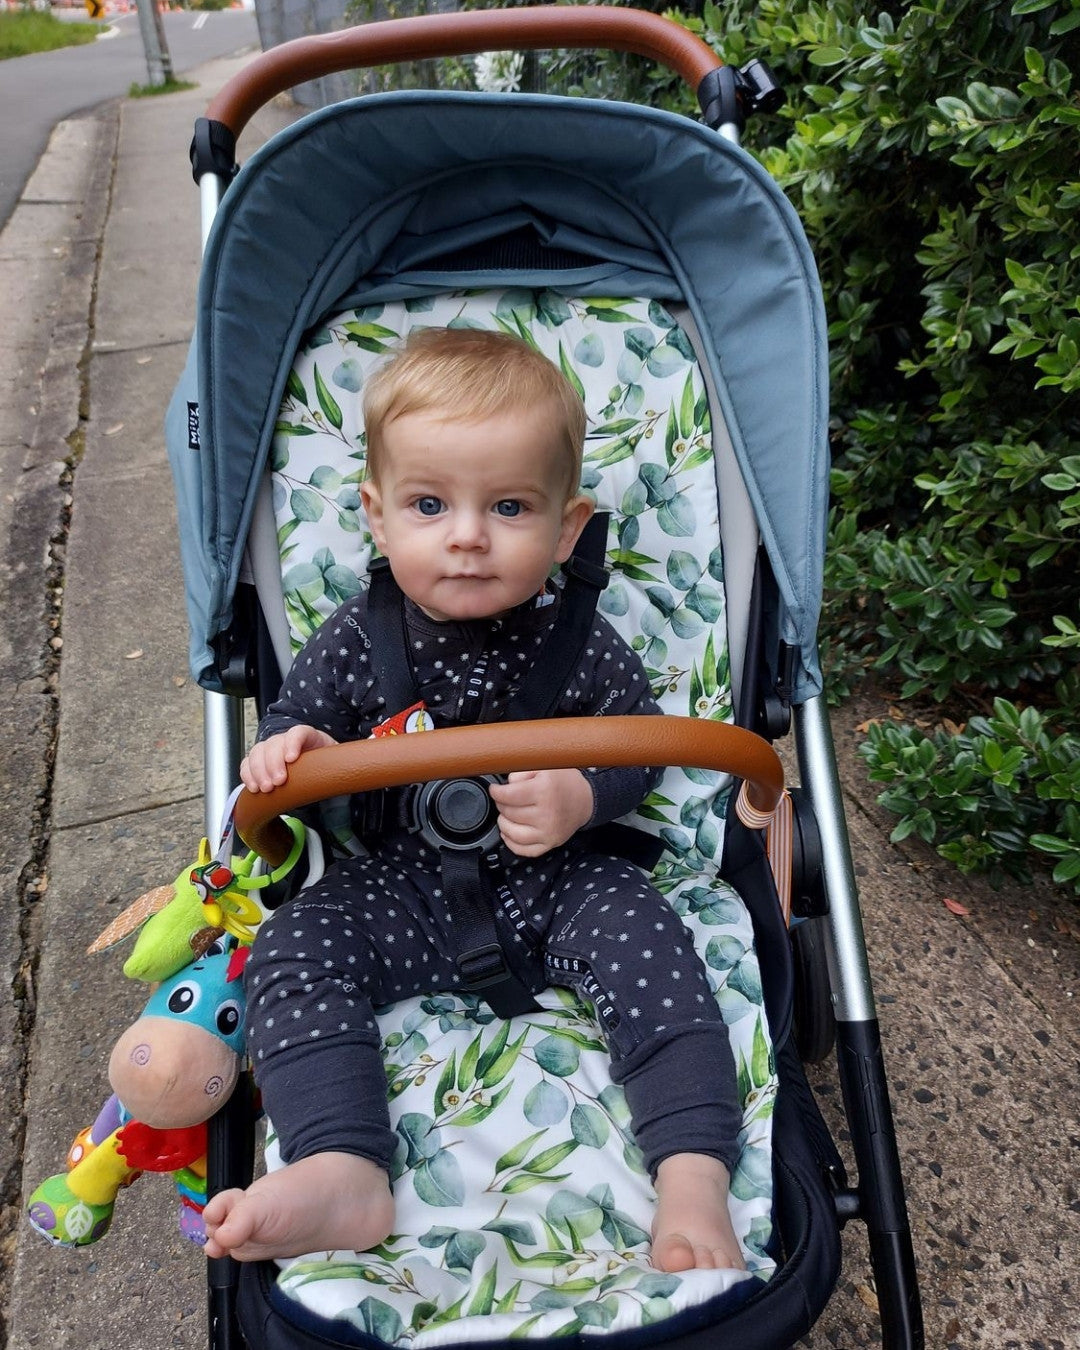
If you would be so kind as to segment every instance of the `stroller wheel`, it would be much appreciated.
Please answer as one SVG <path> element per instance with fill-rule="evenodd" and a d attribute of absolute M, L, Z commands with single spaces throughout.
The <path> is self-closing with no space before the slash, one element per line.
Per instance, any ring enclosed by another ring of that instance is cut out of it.
<path fill-rule="evenodd" d="M 797 1050 L 803 1063 L 814 1064 L 820 1062 L 829 1054 L 835 1041 L 836 1027 L 824 941 L 823 918 L 815 917 L 795 924 L 790 931 L 794 969 L 793 1033 Z"/>

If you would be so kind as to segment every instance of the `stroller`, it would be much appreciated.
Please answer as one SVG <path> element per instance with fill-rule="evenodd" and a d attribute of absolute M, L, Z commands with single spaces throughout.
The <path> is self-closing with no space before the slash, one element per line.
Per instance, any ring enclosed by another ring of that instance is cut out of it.
<path fill-rule="evenodd" d="M 238 832 L 273 864 L 289 846 L 276 817 L 331 799 L 321 818 L 327 835 L 350 847 L 335 801 L 362 790 L 524 768 L 646 763 L 669 767 L 632 822 L 664 847 L 652 878 L 693 933 L 731 1034 L 744 1110 L 731 1207 L 748 1271 L 653 1271 L 643 1254 L 652 1201 L 591 1009 L 560 989 L 541 995 L 542 1012 L 501 1020 L 476 992 L 416 999 L 382 1010 L 380 1021 L 396 1131 L 396 1233 L 371 1253 L 326 1253 L 260 1266 L 209 1262 L 212 1346 L 286 1347 L 567 1343 L 790 1346 L 814 1324 L 839 1278 L 839 1227 L 855 1217 L 866 1223 L 887 1347 L 922 1346 L 921 1313 L 888 1095 L 816 648 L 828 482 L 825 322 L 813 262 L 797 218 L 778 188 L 736 142 L 745 117 L 776 97 L 760 64 L 733 71 L 676 23 L 630 9 L 564 6 L 447 14 L 378 23 L 269 50 L 227 86 L 197 125 L 191 156 L 202 195 L 206 247 L 195 345 L 168 414 L 167 439 L 177 487 L 194 672 L 206 693 L 207 827 L 221 819 L 244 747 L 243 701 L 266 707 L 302 641 L 366 579 L 372 548 L 357 491 L 365 463 L 359 392 L 371 371 L 412 327 L 460 325 L 511 331 L 553 358 L 583 395 L 589 417 L 583 483 L 609 521 L 601 549 L 611 575 L 599 608 L 640 655 L 666 714 L 660 746 L 610 718 L 546 725 L 542 746 L 527 725 L 493 725 L 342 746 L 305 755 L 282 790 L 236 803 Z M 403 91 L 353 99 L 308 116 L 235 169 L 235 139 L 255 110 L 282 89 L 337 70 L 486 50 L 566 47 L 630 49 L 669 65 L 699 93 L 704 123 L 627 104 L 533 95 Z M 254 1150 L 250 1097 L 239 1090 L 212 1123 L 210 1189 L 247 1183 Z M 834 1042 L 859 1180 L 850 1184 L 803 1076 L 802 1062 L 823 1059 Z M 793 724 L 803 786 L 786 794 L 772 742 Z M 272 1121 L 266 1165 L 276 1165 Z"/>

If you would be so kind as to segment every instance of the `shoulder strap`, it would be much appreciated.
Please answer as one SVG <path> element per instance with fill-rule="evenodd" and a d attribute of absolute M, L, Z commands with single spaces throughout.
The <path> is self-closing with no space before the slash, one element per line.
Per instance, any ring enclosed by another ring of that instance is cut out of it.
<path fill-rule="evenodd" d="M 609 580 L 605 562 L 610 513 L 598 512 L 592 516 L 579 537 L 572 555 L 562 567 L 566 578 L 562 592 L 559 617 L 541 659 L 534 664 L 509 704 L 504 716 L 506 721 L 541 720 L 553 714 L 568 685 L 580 655 L 590 635 L 599 597 Z"/>
<path fill-rule="evenodd" d="M 413 672 L 409 659 L 409 644 L 406 630 L 403 596 L 391 572 L 388 560 L 380 557 L 372 560 L 369 566 L 367 633 L 372 649 L 370 658 L 378 676 L 378 687 L 389 713 L 412 706 L 419 697 Z"/>
<path fill-rule="evenodd" d="M 506 710 L 505 720 L 537 720 L 554 715 L 592 631 L 599 596 L 610 578 L 605 564 L 610 513 L 596 512 L 589 520 L 563 570 L 566 575 L 559 619 L 541 659 L 534 665 Z M 632 826 L 611 822 L 588 831 L 589 848 L 626 859 L 650 873 L 656 865 L 665 848 L 663 841 Z"/>

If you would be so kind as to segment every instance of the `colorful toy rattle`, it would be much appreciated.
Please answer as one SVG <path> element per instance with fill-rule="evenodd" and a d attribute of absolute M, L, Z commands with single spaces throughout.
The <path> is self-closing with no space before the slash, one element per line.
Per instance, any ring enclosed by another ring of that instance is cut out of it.
<path fill-rule="evenodd" d="M 97 1241 L 109 1229 L 118 1192 L 145 1171 L 171 1173 L 180 1199 L 180 1232 L 199 1244 L 206 1241 L 201 1216 L 206 1197 L 206 1122 L 231 1095 L 243 1066 L 243 966 L 263 911 L 254 896 L 289 877 L 307 848 L 306 885 L 322 871 L 322 848 L 299 822 L 286 817 L 295 843 L 283 865 L 264 873 L 255 854 L 232 857 L 231 802 L 220 846 L 213 856 L 204 838 L 196 862 L 185 867 L 172 885 L 155 888 L 130 905 L 91 945 L 90 952 L 101 952 L 141 929 L 123 972 L 147 983 L 160 981 L 138 1019 L 122 1034 L 111 1052 L 108 1075 L 112 1092 L 91 1126 L 79 1132 L 67 1156 L 68 1171 L 45 1179 L 28 1198 L 28 1216 L 34 1228 L 54 1244 L 83 1247 Z"/>

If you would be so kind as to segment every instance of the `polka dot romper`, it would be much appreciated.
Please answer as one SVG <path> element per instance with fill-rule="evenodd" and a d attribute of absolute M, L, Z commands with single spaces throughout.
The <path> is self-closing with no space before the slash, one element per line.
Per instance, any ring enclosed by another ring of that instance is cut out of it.
<path fill-rule="evenodd" d="M 248 1042 L 267 1113 L 275 1124 L 286 1163 L 326 1150 L 358 1154 L 388 1169 L 395 1141 L 389 1122 L 375 1006 L 459 986 L 453 916 L 443 898 L 438 853 L 409 831 L 396 827 L 369 844 L 370 854 L 339 861 L 315 884 L 261 925 L 246 970 Z M 732 1166 L 740 1120 L 731 1050 L 703 969 L 678 917 L 633 865 L 591 852 L 576 838 L 537 859 L 521 858 L 499 846 L 501 900 L 493 916 L 508 960 L 517 977 L 534 991 L 550 983 L 576 989 L 593 1004 L 611 1050 L 613 1080 L 624 1085 L 636 1137 L 651 1174 L 666 1156 L 684 1151 L 709 1154 Z M 437 726 L 496 721 L 549 640 L 560 611 L 557 592 L 497 620 L 438 623 L 406 600 L 405 630 L 416 687 Z M 259 725 L 258 740 L 306 722 L 342 742 L 361 738 L 400 709 L 386 707 L 365 627 L 367 596 L 343 603 L 300 651 L 277 699 Z M 555 711 L 558 716 L 659 714 L 640 661 L 603 619 L 595 617 L 593 633 Z M 653 769 L 586 770 L 595 803 L 589 828 L 633 811 L 659 776 Z"/>

